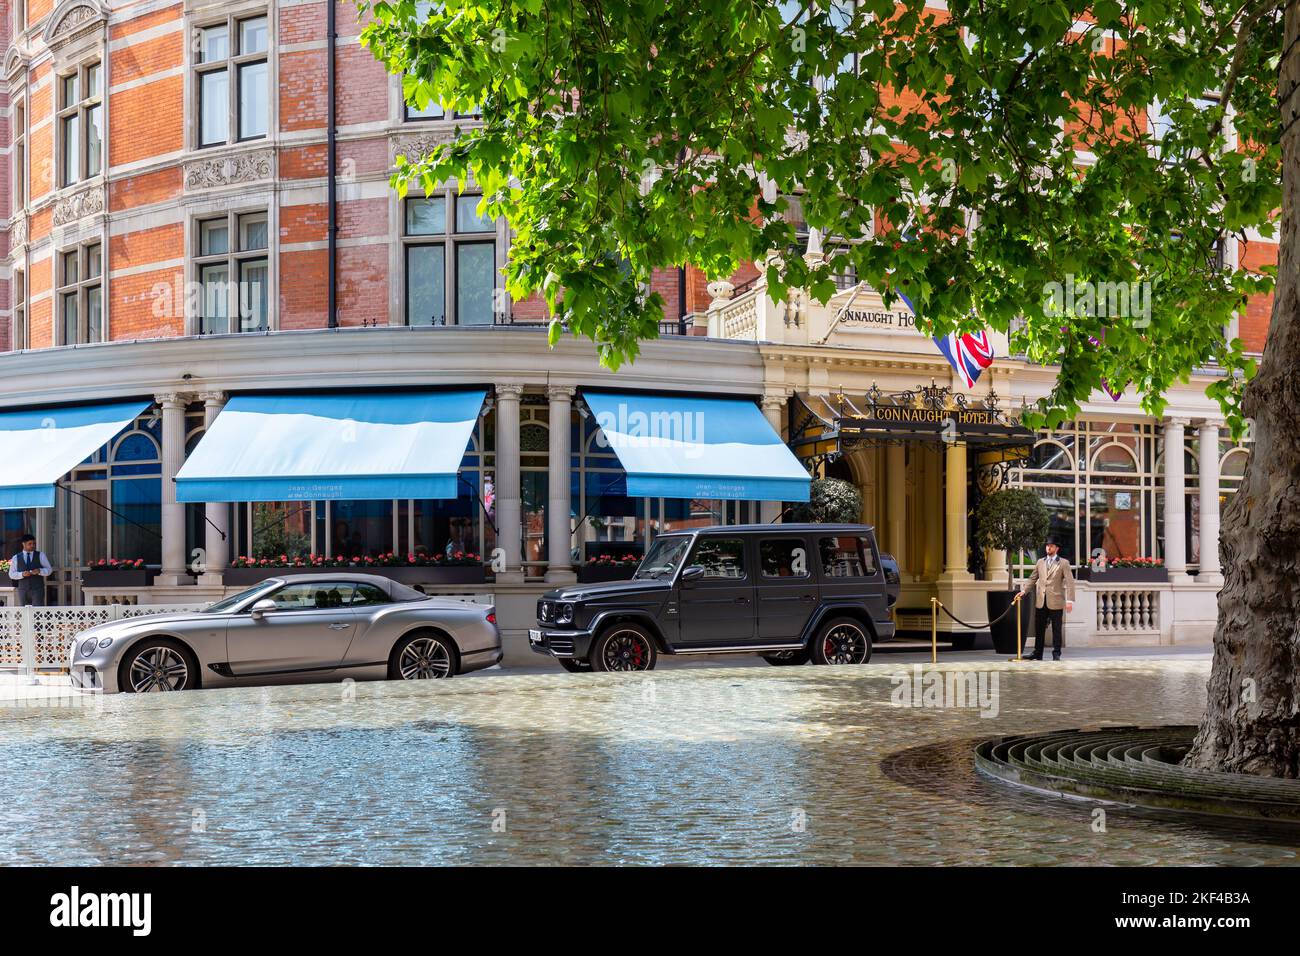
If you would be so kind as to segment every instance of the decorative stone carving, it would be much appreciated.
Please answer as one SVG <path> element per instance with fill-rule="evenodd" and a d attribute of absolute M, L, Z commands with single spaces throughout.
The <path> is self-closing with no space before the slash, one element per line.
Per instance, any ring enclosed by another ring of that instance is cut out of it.
<path fill-rule="evenodd" d="M 102 186 L 96 186 L 61 198 L 56 201 L 52 214 L 52 222 L 54 226 L 60 226 L 104 211 L 104 190 Z"/>
<path fill-rule="evenodd" d="M 395 164 L 398 156 L 403 154 L 409 161 L 415 161 L 425 156 L 438 146 L 455 141 L 458 137 L 458 129 L 453 127 L 439 129 L 413 136 L 395 137 L 390 144 L 390 161 Z"/>
<path fill-rule="evenodd" d="M 87 6 L 78 6 L 68 13 L 63 19 L 59 21 L 53 32 L 54 37 L 58 37 L 73 31 L 78 27 L 97 18 L 97 13 Z"/>
<path fill-rule="evenodd" d="M 43 39 L 47 45 L 58 46 L 86 33 L 92 29 L 101 25 L 106 21 L 106 12 L 95 0 L 65 0 L 57 5 L 50 16 L 43 34 Z"/>
<path fill-rule="evenodd" d="M 9 233 L 10 241 L 10 248 L 14 249 L 25 244 L 27 240 L 27 223 L 26 216 L 20 213 L 11 221 Z"/>
<path fill-rule="evenodd" d="M 498 383 L 494 385 L 495 394 L 497 398 L 502 400 L 511 399 L 518 401 L 522 395 L 524 386 L 522 384 L 510 383 Z"/>
<path fill-rule="evenodd" d="M 273 174 L 273 150 L 267 149 L 251 152 L 245 152 L 186 163 L 184 170 L 184 187 L 186 191 L 199 190 L 271 179 Z"/>
<path fill-rule="evenodd" d="M 728 280 L 716 280 L 707 285 L 706 289 L 712 300 L 709 309 L 721 309 L 734 295 L 734 285 Z"/>

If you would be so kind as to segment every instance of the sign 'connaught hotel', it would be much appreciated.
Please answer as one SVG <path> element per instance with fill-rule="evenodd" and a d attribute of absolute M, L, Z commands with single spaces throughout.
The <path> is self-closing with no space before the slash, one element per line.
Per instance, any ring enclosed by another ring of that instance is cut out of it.
<path fill-rule="evenodd" d="M 848 309 L 841 316 L 839 324 L 846 329 L 872 329 L 911 330 L 915 329 L 915 315 L 910 312 L 898 311 L 858 309 Z"/>

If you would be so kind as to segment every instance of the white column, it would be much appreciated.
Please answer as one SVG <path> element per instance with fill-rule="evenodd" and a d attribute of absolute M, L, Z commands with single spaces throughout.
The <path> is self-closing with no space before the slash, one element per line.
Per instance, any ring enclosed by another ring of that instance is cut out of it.
<path fill-rule="evenodd" d="M 783 395 L 765 395 L 762 401 L 762 409 L 765 417 L 778 436 L 784 437 L 782 419 L 783 411 L 788 401 Z M 780 514 L 783 506 L 783 502 L 764 501 L 760 503 L 759 520 L 763 523 L 773 523 Z"/>
<path fill-rule="evenodd" d="M 1200 537 L 1200 569 L 1195 579 L 1199 583 L 1222 584 L 1223 578 L 1221 571 L 1219 551 L 1220 519 L 1220 483 L 1219 424 L 1207 421 L 1199 427 L 1199 507 Z"/>
<path fill-rule="evenodd" d="M 547 392 L 549 403 L 549 455 L 547 521 L 548 543 L 548 567 L 545 578 L 547 582 L 568 583 L 577 580 L 572 565 L 571 553 L 573 534 L 571 522 L 571 410 L 575 388 L 571 386 L 550 386 Z"/>
<path fill-rule="evenodd" d="M 946 445 L 945 460 L 945 514 L 946 546 L 943 579 L 951 581 L 961 580 L 968 581 L 974 579 L 967 569 L 967 446 L 954 442 Z"/>
<path fill-rule="evenodd" d="M 906 450 L 902 444 L 896 443 L 887 446 L 885 471 L 887 536 L 889 547 L 898 564 L 901 573 L 905 578 L 912 569 L 909 556 L 906 552 Z"/>
<path fill-rule="evenodd" d="M 162 539 L 162 567 L 156 583 L 171 586 L 189 583 L 185 547 L 185 505 L 176 501 L 176 487 L 174 479 L 185 459 L 185 415 L 187 396 L 180 393 L 164 393 L 156 396 L 155 400 L 161 409 L 162 479 L 161 529 Z"/>
<path fill-rule="evenodd" d="M 1165 545 L 1164 552 L 1165 566 L 1171 581 L 1180 582 L 1187 580 L 1186 569 L 1185 503 L 1184 432 L 1188 420 L 1172 418 L 1165 421 L 1164 432 L 1164 529 Z"/>
<path fill-rule="evenodd" d="M 521 564 L 522 526 L 520 464 L 520 402 L 523 386 L 519 384 L 499 384 L 495 386 L 496 400 L 496 461 L 495 510 L 498 533 L 497 544 L 503 551 L 504 570 L 496 573 L 497 582 L 522 581 L 524 574 Z"/>
<path fill-rule="evenodd" d="M 201 562 L 202 570 L 198 583 L 206 585 L 221 585 L 223 580 L 223 572 L 229 563 L 230 549 L 228 520 L 230 505 L 224 502 L 205 503 L 205 535 L 204 554 Z M 204 402 L 204 416 L 205 432 L 211 428 L 227 399 L 226 393 L 218 392 L 202 392 L 199 397 Z"/>
<path fill-rule="evenodd" d="M 941 575 L 944 564 L 943 524 L 935 518 L 943 493 L 943 462 L 937 450 L 925 449 L 924 454 L 926 465 L 925 490 L 923 499 L 928 519 L 925 523 L 924 537 L 926 556 L 924 574 L 926 580 L 935 580 Z"/>

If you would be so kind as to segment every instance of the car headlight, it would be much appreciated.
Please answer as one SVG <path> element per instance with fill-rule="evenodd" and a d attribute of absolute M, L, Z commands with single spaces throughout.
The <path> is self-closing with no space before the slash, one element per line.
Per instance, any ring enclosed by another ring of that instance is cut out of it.
<path fill-rule="evenodd" d="M 556 622 L 562 624 L 569 624 L 573 622 L 574 618 L 574 605 L 570 603 L 562 603 L 558 605 L 556 612 Z"/>
<path fill-rule="evenodd" d="M 96 649 L 97 643 L 96 639 L 92 638 L 83 642 L 81 646 L 81 657 L 89 657 L 94 651 Z"/>
<path fill-rule="evenodd" d="M 99 640 L 98 645 L 101 648 L 106 648 L 112 643 L 113 639 L 112 637 L 104 637 Z"/>

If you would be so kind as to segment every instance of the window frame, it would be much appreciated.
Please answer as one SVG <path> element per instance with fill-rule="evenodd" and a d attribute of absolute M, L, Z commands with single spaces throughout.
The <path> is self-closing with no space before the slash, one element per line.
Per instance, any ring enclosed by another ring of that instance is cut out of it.
<path fill-rule="evenodd" d="M 194 216 L 191 252 L 192 276 L 199 291 L 198 311 L 192 318 L 192 334 L 204 335 L 257 333 L 276 329 L 273 312 L 275 299 L 272 294 L 274 253 L 272 239 L 272 218 L 270 209 L 265 207 L 233 209 Z M 266 311 L 263 324 L 246 328 L 242 307 L 242 276 L 245 265 L 261 261 L 266 269 Z M 205 328 L 209 317 L 205 315 L 207 300 L 204 270 L 215 265 L 224 265 L 226 273 L 226 328 L 222 330 Z M 226 230 L 226 246 L 223 252 L 206 254 L 203 250 L 204 226 L 216 222 L 224 222 Z M 264 246 L 244 249 L 243 228 L 245 220 L 260 217 L 266 225 L 266 240 Z"/>
<path fill-rule="evenodd" d="M 55 251 L 53 267 L 57 282 L 54 291 L 54 299 L 56 344 L 61 346 L 91 344 L 108 341 L 108 335 L 104 293 L 105 279 L 104 247 L 101 239 L 97 237 L 70 247 Z M 90 311 L 87 304 L 91 291 L 99 291 L 99 337 L 92 339 L 90 335 Z M 68 341 L 68 321 L 64 304 L 70 299 L 75 302 L 77 311 L 76 322 L 76 341 Z M 75 258 L 77 273 L 74 279 L 68 280 L 67 267 L 69 255 Z M 90 275 L 91 251 L 98 249 L 98 272 Z"/>
<path fill-rule="evenodd" d="M 224 17 L 200 21 L 192 25 L 193 57 L 190 67 L 193 87 L 193 149 L 205 150 L 270 139 L 275 120 L 271 92 L 274 80 L 271 62 L 271 39 L 275 28 L 270 8 L 238 10 Z M 244 68 L 259 63 L 265 65 L 264 104 L 267 128 L 260 134 L 241 136 L 241 111 L 242 73 Z M 205 76 L 224 72 L 226 80 L 226 123 L 224 139 L 204 143 L 204 123 L 203 80 Z M 206 61 L 202 60 L 202 38 L 205 31 L 225 26 L 227 52 L 223 58 Z M 251 52 L 243 52 L 242 25 L 257 19 L 265 20 L 265 47 Z"/>
<path fill-rule="evenodd" d="M 12 153 L 14 157 L 12 181 L 13 199 L 12 207 L 15 213 L 26 209 L 28 196 L 27 155 L 27 104 L 25 99 L 19 98 L 14 101 L 11 114 L 15 120 L 12 136 Z"/>
<path fill-rule="evenodd" d="M 503 259 L 498 221 L 493 221 L 488 230 L 459 231 L 456 205 L 465 200 L 479 201 L 483 197 L 478 193 L 459 193 L 454 183 L 425 195 L 410 195 L 400 200 L 398 214 L 401 229 L 399 262 L 401 270 L 400 324 L 411 327 L 411 249 L 421 247 L 441 247 L 443 251 L 443 304 L 442 321 L 432 323 L 434 327 L 462 326 L 459 256 L 462 247 L 478 245 L 488 246 L 492 249 L 491 323 L 471 323 L 470 327 L 490 327 L 506 320 L 500 309 L 503 284 L 501 272 Z M 442 232 L 411 234 L 409 227 L 409 203 L 443 199 Z"/>
<path fill-rule="evenodd" d="M 27 288 L 25 271 L 20 268 L 15 268 L 12 273 L 11 291 L 13 299 L 12 308 L 11 351 L 18 351 L 24 350 L 30 347 L 30 332 L 27 322 L 27 311 L 26 294 Z"/>
<path fill-rule="evenodd" d="M 103 174 L 107 145 L 107 136 L 104 118 L 106 109 L 104 92 L 105 76 L 102 59 L 95 57 L 65 72 L 56 74 L 54 78 L 54 91 L 57 107 L 54 127 L 57 167 L 57 188 L 64 189 L 78 185 Z M 69 144 L 65 129 L 68 121 L 72 121 L 72 128 L 76 130 L 76 178 L 69 178 Z M 99 160 L 97 169 L 90 170 L 90 130 L 97 125 L 99 135 Z M 65 85 L 69 79 L 76 79 L 76 98 L 69 102 L 65 99 Z M 98 70 L 98 87 L 96 92 L 90 92 L 89 78 L 92 70 Z M 91 115 L 96 110 L 100 111 L 98 124 L 92 124 Z"/>

